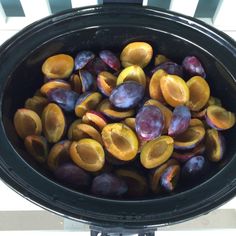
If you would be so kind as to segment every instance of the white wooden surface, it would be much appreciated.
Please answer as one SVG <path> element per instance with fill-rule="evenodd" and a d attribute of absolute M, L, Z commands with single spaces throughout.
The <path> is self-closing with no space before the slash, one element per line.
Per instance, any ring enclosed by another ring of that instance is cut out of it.
<path fill-rule="evenodd" d="M 235 29 L 236 27 L 236 17 L 235 10 L 236 8 L 235 1 L 229 0 L 220 0 L 219 4 L 216 10 L 215 14 L 213 18 L 213 24 L 217 27 L 222 27 L 226 29 Z"/>
<path fill-rule="evenodd" d="M 88 226 L 71 221 L 47 212 L 24 198 L 20 196 L 0 181 L 0 236 L 9 235 L 25 236 L 30 235 L 42 235 L 42 229 L 44 236 L 65 235 L 80 235 L 78 236 L 89 235 Z M 217 234 L 225 233 L 230 236 L 236 234 L 236 197 L 234 199 L 208 215 L 200 217 L 194 220 L 168 228 L 160 229 L 156 235 L 162 236 L 170 234 L 169 230 L 176 235 L 187 236 L 191 233 L 192 236 L 199 235 L 199 231 L 188 231 L 191 230 L 201 230 L 201 235 L 209 235 L 209 228 L 211 234 L 219 233 Z M 36 20 L 48 15 L 52 12 L 48 0 L 20 0 L 26 17 L 8 17 L 5 13 L 0 0 L 0 45 L 9 38 L 24 27 Z M 226 33 L 236 40 L 236 1 L 230 0 L 221 0 L 212 19 L 208 18 L 201 19 Z M 194 16 L 199 0 L 171 0 L 169 9 L 178 12 L 188 15 Z M 72 7 L 78 7 L 97 4 L 97 0 L 71 0 Z M 144 0 L 142 5 L 148 5 L 149 1 Z M 39 218 L 41 220 L 35 220 Z"/>
<path fill-rule="evenodd" d="M 197 0 L 172 0 L 170 4 L 170 10 L 174 11 L 190 16 L 194 16 L 199 1 Z M 184 8 L 183 6 L 184 4 Z"/>
<path fill-rule="evenodd" d="M 82 7 L 86 6 L 95 5 L 97 4 L 97 0 L 82 1 L 80 0 L 71 0 L 72 6 L 73 8 Z"/>
<path fill-rule="evenodd" d="M 50 7 L 48 0 L 33 1 L 31 0 L 20 0 L 26 18 L 34 20 L 40 19 L 43 17 L 47 16 L 51 14 L 51 10 Z"/>

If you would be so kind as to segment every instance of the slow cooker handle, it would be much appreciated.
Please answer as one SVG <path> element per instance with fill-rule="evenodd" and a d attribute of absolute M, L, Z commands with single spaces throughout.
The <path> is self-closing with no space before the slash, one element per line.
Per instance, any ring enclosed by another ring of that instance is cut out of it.
<path fill-rule="evenodd" d="M 134 229 L 130 229 L 118 227 L 116 228 L 108 228 L 91 225 L 90 228 L 90 236 L 130 236 L 134 235 L 143 236 L 155 236 L 155 231 L 158 229 L 156 228 L 150 227 L 152 228 Z"/>
<path fill-rule="evenodd" d="M 131 4 L 136 4 L 141 5 L 143 4 L 143 0 L 103 0 L 103 4 L 107 4 L 112 3 L 110 4 L 116 3 Z"/>

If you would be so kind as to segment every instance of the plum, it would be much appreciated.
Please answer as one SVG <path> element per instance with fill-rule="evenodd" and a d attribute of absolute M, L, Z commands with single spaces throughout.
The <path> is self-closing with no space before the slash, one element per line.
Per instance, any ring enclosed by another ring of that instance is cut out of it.
<path fill-rule="evenodd" d="M 182 169 L 182 175 L 186 178 L 194 178 L 200 176 L 204 169 L 205 165 L 205 158 L 202 156 L 194 156 L 185 163 Z"/>
<path fill-rule="evenodd" d="M 151 72 L 151 74 L 154 74 L 157 70 L 161 69 L 165 71 L 167 73 L 173 75 L 177 75 L 181 77 L 183 76 L 183 70 L 182 66 L 170 61 L 168 61 L 163 63 L 162 63 L 156 66 Z"/>
<path fill-rule="evenodd" d="M 108 68 L 107 64 L 103 62 L 103 60 L 98 57 L 96 57 L 88 63 L 85 68 L 87 69 L 85 70 L 87 70 L 94 75 L 98 75 L 99 73 L 103 71 L 107 71 L 108 69 Z"/>
<path fill-rule="evenodd" d="M 206 74 L 204 69 L 199 59 L 195 56 L 186 56 L 183 61 L 182 64 L 182 66 L 184 70 L 188 75 L 192 77 L 193 76 L 198 75 L 204 78 L 206 77 Z"/>
<path fill-rule="evenodd" d="M 70 163 L 66 163 L 58 167 L 54 172 L 55 177 L 61 182 L 75 188 L 82 189 L 86 188 L 90 185 L 91 179 L 90 175 L 82 169 L 74 164 L 69 162 Z"/>
<path fill-rule="evenodd" d="M 67 112 L 71 112 L 74 111 L 75 105 L 76 102 L 79 96 L 76 92 L 62 88 L 57 88 L 55 89 L 54 89 L 47 95 L 50 102 L 54 102 L 59 106 L 65 111 Z"/>
<path fill-rule="evenodd" d="M 127 185 L 122 179 L 118 177 L 113 174 L 109 173 L 104 173 L 99 175 L 94 178 L 92 184 L 91 191 L 94 195 L 106 197 L 117 197 L 121 196 L 126 193 L 128 189 Z"/>
<path fill-rule="evenodd" d="M 117 57 L 114 53 L 109 50 L 102 50 L 101 52 L 100 50 L 99 56 L 105 64 L 109 65 L 108 66 L 116 71 L 119 71 L 121 66 L 120 63 L 119 59 Z"/>
<path fill-rule="evenodd" d="M 140 110 L 136 116 L 135 128 L 138 135 L 141 140 L 151 140 L 160 136 L 164 127 L 164 117 L 161 111 L 158 107 L 151 105 L 147 105 L 140 109 Z"/>
<path fill-rule="evenodd" d="M 75 70 L 81 69 L 85 67 L 88 63 L 90 61 L 95 58 L 95 54 L 93 52 L 86 50 L 82 50 L 84 51 L 80 51 L 76 56 L 74 60 L 75 64 Z"/>
<path fill-rule="evenodd" d="M 168 135 L 173 136 L 175 136 L 179 134 L 184 132 L 188 127 L 190 122 L 191 116 L 191 114 L 189 108 L 183 105 L 179 106 L 178 106 L 173 110 L 173 114 L 172 117 L 168 131 Z"/>
<path fill-rule="evenodd" d="M 172 165 L 167 168 L 164 172 L 161 177 L 161 185 L 164 190 L 168 192 L 172 192 L 175 188 L 179 179 L 180 173 L 180 167 L 177 163 L 177 165 Z"/>
<path fill-rule="evenodd" d="M 134 81 L 130 81 L 121 84 L 114 89 L 113 90 L 109 98 L 110 102 L 117 108 L 124 109 L 130 109 L 136 107 L 138 104 L 142 99 L 144 95 L 144 87 L 140 84 Z"/>

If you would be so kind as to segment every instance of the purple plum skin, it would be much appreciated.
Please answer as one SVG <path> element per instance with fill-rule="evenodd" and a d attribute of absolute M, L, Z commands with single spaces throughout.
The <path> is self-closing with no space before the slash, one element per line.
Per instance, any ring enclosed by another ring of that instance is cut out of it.
<path fill-rule="evenodd" d="M 89 71 L 85 70 L 80 70 L 80 77 L 82 85 L 82 92 L 86 92 L 91 90 L 93 88 L 94 82 L 95 80 L 93 76 Z"/>
<path fill-rule="evenodd" d="M 101 72 L 104 71 L 108 71 L 108 67 L 109 68 L 103 61 L 103 60 L 98 57 L 96 57 L 88 63 L 85 68 L 91 73 L 96 76 Z"/>
<path fill-rule="evenodd" d="M 205 118 L 206 122 L 210 127 L 219 131 L 225 130 L 220 128 L 219 128 L 214 125 L 211 121 L 207 115 L 207 113 L 206 111 Z"/>
<path fill-rule="evenodd" d="M 179 75 L 177 76 L 183 77 L 183 70 L 182 66 L 170 61 L 166 62 L 165 62 L 158 65 L 151 71 L 151 74 L 154 74 L 157 70 L 162 69 L 165 71 L 166 71 L 166 73 L 174 75 Z"/>
<path fill-rule="evenodd" d="M 221 151 L 220 155 L 220 159 L 221 161 L 223 157 L 226 149 L 226 141 L 224 136 L 219 132 L 218 132 L 220 143 Z"/>
<path fill-rule="evenodd" d="M 191 114 L 189 108 L 183 105 L 175 107 L 170 124 L 168 131 L 168 135 L 173 136 L 175 136 L 184 132 L 188 127 L 190 122 L 191 116 Z"/>
<path fill-rule="evenodd" d="M 190 77 L 198 75 L 204 78 L 206 77 L 206 74 L 204 69 L 200 61 L 197 57 L 193 56 L 186 56 L 183 61 L 182 64 L 184 70 Z"/>
<path fill-rule="evenodd" d="M 84 92 L 86 93 L 82 93 L 78 98 L 75 104 L 75 106 L 80 105 L 86 98 L 92 94 L 92 92 Z"/>
<path fill-rule="evenodd" d="M 178 161 L 182 163 L 187 161 L 193 157 L 193 156 L 200 155 L 204 153 L 206 149 L 205 145 L 203 146 L 200 145 L 200 146 L 195 147 L 194 149 L 181 151 L 181 150 L 177 152 L 173 152 L 172 157 Z"/>
<path fill-rule="evenodd" d="M 89 187 L 90 183 L 91 183 L 91 179 L 90 175 L 79 167 L 74 164 L 69 162 L 61 165 L 54 171 L 54 174 L 56 178 L 57 179 L 61 182 L 75 188 L 79 189 L 83 189 Z"/>
<path fill-rule="evenodd" d="M 121 84 L 114 89 L 113 90 L 109 98 L 110 102 L 117 108 L 124 109 L 128 109 L 136 107 L 138 104 L 142 99 L 144 95 L 144 87 L 140 84 L 136 82 L 132 81 L 133 82 L 129 81 L 131 82 L 126 82 Z"/>
<path fill-rule="evenodd" d="M 185 163 L 182 169 L 182 172 L 183 176 L 192 178 L 199 175 L 203 170 L 206 162 L 204 157 L 202 156 L 194 156 Z"/>
<path fill-rule="evenodd" d="M 154 139 L 160 136 L 164 127 L 164 117 L 160 109 L 155 106 L 151 105 L 148 105 L 141 108 L 136 116 L 135 124 L 135 128 L 137 133 L 141 140 L 147 141 L 150 140 Z"/>
<path fill-rule="evenodd" d="M 120 63 L 119 59 L 117 57 L 114 53 L 109 50 L 103 50 L 99 53 L 99 57 L 103 60 L 102 61 L 105 63 L 111 68 L 115 70 L 115 71 L 119 71 L 121 66 Z"/>
<path fill-rule="evenodd" d="M 63 110 L 67 112 L 71 112 L 74 111 L 75 105 L 77 100 L 79 96 L 76 92 L 62 88 L 56 88 L 52 90 L 51 90 L 47 96 L 48 96 L 48 100 L 51 102 L 54 102 L 60 106 Z"/>
<path fill-rule="evenodd" d="M 178 182 L 179 177 L 179 173 L 175 173 L 174 176 L 175 174 L 174 179 L 175 178 L 175 183 L 172 182 L 172 180 L 173 178 L 170 178 L 171 175 L 174 175 L 172 173 L 174 170 L 175 165 L 171 165 L 173 166 L 169 166 L 164 172 L 161 177 L 160 182 L 163 189 L 167 192 L 172 192 L 174 190 L 177 180 Z"/>
<path fill-rule="evenodd" d="M 183 151 L 192 149 L 196 147 L 202 140 L 202 139 L 197 142 L 191 145 L 187 146 L 179 146 L 175 144 L 174 145 L 174 149 Z"/>
<path fill-rule="evenodd" d="M 84 68 L 88 63 L 90 61 L 95 58 L 95 54 L 94 53 L 90 51 L 85 50 L 80 52 L 76 55 L 74 62 L 75 60 L 75 70 L 78 70 Z"/>
<path fill-rule="evenodd" d="M 128 187 L 126 183 L 121 179 L 114 175 L 109 173 L 104 173 L 100 175 L 99 175 L 94 178 L 92 183 L 91 192 L 95 195 L 103 197 L 119 197 L 126 193 L 128 189 Z"/>

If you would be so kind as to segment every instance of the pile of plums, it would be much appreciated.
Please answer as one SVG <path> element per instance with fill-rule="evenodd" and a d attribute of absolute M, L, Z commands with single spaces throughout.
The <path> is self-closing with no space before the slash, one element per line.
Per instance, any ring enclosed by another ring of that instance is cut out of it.
<path fill-rule="evenodd" d="M 208 82 L 208 78 L 202 63 L 195 55 L 183 57 L 182 63 L 178 64 L 160 53 L 153 57 L 153 49 L 151 45 L 145 42 L 132 42 L 125 46 L 120 54 L 107 50 L 102 50 L 96 56 L 92 51 L 82 50 L 74 58 L 66 54 L 53 55 L 45 60 L 42 66 L 42 87 L 36 91 L 33 97 L 26 99 L 24 108 L 17 110 L 14 117 L 14 125 L 17 133 L 22 140 L 28 153 L 45 168 L 51 171 L 57 180 L 66 186 L 98 196 L 112 198 L 132 199 L 165 192 L 172 192 L 184 179 L 197 179 L 202 177 L 207 161 L 220 162 L 224 156 L 225 142 L 222 132 L 234 126 L 235 122 L 235 115 L 223 108 L 220 100 L 212 96 Z"/>

